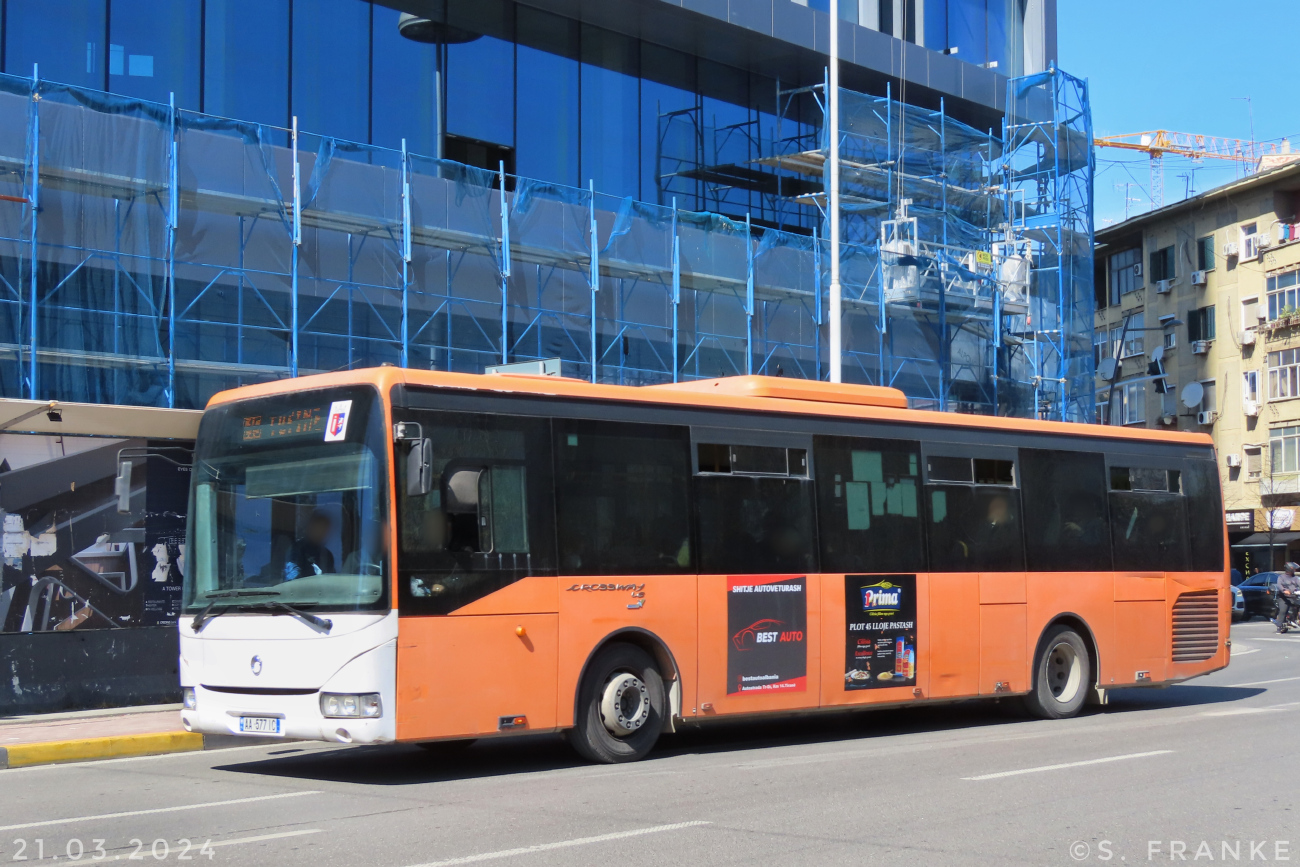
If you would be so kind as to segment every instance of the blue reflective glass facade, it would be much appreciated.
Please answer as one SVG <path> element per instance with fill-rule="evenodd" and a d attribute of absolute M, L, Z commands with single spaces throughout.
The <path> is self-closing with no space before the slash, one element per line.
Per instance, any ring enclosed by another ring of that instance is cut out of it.
<path fill-rule="evenodd" d="M 560 356 L 579 375 L 610 381 L 649 382 L 750 372 L 823 377 L 825 357 L 821 70 L 700 54 L 591 23 L 503 0 L 470 4 L 472 25 L 424 42 L 401 30 L 402 12 L 364 0 L 2 0 L 5 81 L 0 89 L 0 148 L 12 169 L 0 191 L 28 204 L 0 212 L 0 395 L 195 407 L 220 388 L 298 373 L 383 363 L 471 371 L 505 360 Z M 992 303 L 990 276 L 961 271 L 977 301 L 960 340 L 947 332 L 950 317 L 904 311 L 895 329 L 879 264 L 879 227 L 905 197 L 915 202 L 925 239 L 986 247 L 1003 206 L 996 201 L 1002 141 L 945 110 L 932 93 L 903 113 L 885 81 L 865 81 L 879 92 L 859 97 L 864 173 L 851 227 L 857 299 L 848 379 L 897 385 L 936 406 L 1022 412 L 1024 382 L 1051 379 L 1005 361 L 1008 349 L 984 345 L 996 317 L 1014 315 Z M 1018 0 L 934 0 L 905 34 L 928 45 L 958 39 L 961 60 L 987 63 L 1015 29 L 990 7 L 1024 7 Z M 1028 112 L 1052 111 L 1048 82 L 1034 82 Z M 96 180 L 75 187 L 55 181 L 71 171 Z M 1054 350 L 1059 365 L 1075 351 L 1067 341 Z M 992 94 L 1006 83 L 983 71 Z"/>

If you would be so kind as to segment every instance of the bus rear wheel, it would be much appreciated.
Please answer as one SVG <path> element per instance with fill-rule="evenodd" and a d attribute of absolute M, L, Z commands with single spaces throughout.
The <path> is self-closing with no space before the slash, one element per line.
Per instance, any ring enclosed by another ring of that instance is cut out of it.
<path fill-rule="evenodd" d="M 618 763 L 639 760 L 649 753 L 658 739 L 667 710 L 666 694 L 662 677 L 650 655 L 635 645 L 615 643 L 601 650 L 589 665 L 579 689 L 576 725 L 569 735 L 570 742 L 578 753 L 590 761 L 602 763 Z"/>
<path fill-rule="evenodd" d="M 1040 647 L 1040 651 L 1035 663 L 1033 688 L 1025 698 L 1026 707 L 1032 715 L 1045 719 L 1060 719 L 1072 717 L 1078 714 L 1085 702 L 1091 682 L 1090 660 L 1086 644 L 1081 636 L 1068 626 L 1059 625 L 1048 631 Z"/>

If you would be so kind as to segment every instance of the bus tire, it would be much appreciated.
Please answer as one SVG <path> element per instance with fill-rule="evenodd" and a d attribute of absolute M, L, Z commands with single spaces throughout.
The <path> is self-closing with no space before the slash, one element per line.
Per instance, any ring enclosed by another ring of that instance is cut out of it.
<path fill-rule="evenodd" d="M 1034 716 L 1045 719 L 1063 719 L 1077 715 L 1085 703 L 1092 680 L 1089 656 L 1086 643 L 1080 635 L 1067 625 L 1057 625 L 1046 632 L 1035 661 L 1033 687 L 1025 699 L 1026 708 Z"/>
<path fill-rule="evenodd" d="M 579 688 L 576 723 L 568 739 L 578 754 L 591 761 L 601 763 L 619 763 L 639 760 L 649 753 L 659 737 L 667 711 L 667 697 L 662 677 L 652 657 L 639 647 L 624 643 L 613 643 L 603 649 L 591 660 Z"/>

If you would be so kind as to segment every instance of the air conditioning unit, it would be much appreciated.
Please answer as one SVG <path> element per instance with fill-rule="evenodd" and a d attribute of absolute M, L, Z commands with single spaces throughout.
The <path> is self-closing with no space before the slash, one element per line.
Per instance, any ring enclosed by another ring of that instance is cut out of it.
<path fill-rule="evenodd" d="M 1237 242 L 1224 242 L 1222 251 L 1224 256 L 1230 258 L 1237 257 L 1239 254 L 1239 246 Z"/>
<path fill-rule="evenodd" d="M 1158 294 L 1169 294 L 1171 290 L 1173 282 L 1172 280 L 1160 280 L 1156 282 L 1156 289 Z"/>
<path fill-rule="evenodd" d="M 1242 331 L 1240 337 L 1240 342 L 1243 347 L 1255 345 L 1256 339 L 1256 333 L 1254 329 L 1247 328 Z"/>
<path fill-rule="evenodd" d="M 1257 240 L 1257 244 L 1260 249 L 1272 246 L 1273 242 L 1272 231 L 1259 233 L 1254 236 Z"/>
<path fill-rule="evenodd" d="M 1195 355 L 1207 355 L 1210 347 L 1210 341 L 1206 340 L 1197 340 L 1192 342 L 1192 348 Z"/>
<path fill-rule="evenodd" d="M 1135 278 L 1141 278 L 1143 273 L 1143 268 L 1142 263 L 1138 262 L 1132 266 L 1132 273 Z"/>
<path fill-rule="evenodd" d="M 1259 404 L 1257 401 L 1249 399 L 1243 399 L 1243 412 L 1248 417 L 1257 417 L 1259 413 Z"/>
<path fill-rule="evenodd" d="M 1225 457 L 1226 466 L 1230 468 L 1240 468 L 1241 464 L 1241 456 L 1238 454 L 1227 454 Z"/>
<path fill-rule="evenodd" d="M 1217 413 L 1213 411 L 1201 411 L 1197 413 L 1197 420 L 1199 425 L 1211 425 L 1214 423 Z"/>
<path fill-rule="evenodd" d="M 1194 286 L 1207 286 L 1207 271 L 1203 270 L 1198 270 L 1191 273 L 1191 284 Z"/>

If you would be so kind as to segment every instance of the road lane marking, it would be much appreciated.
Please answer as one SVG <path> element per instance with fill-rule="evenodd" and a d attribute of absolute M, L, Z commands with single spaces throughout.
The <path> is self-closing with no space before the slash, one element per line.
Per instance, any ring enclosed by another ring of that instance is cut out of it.
<path fill-rule="evenodd" d="M 1245 715 L 1278 711 L 1291 709 L 1296 707 L 1300 707 L 1300 702 L 1289 702 L 1270 706 L 1239 708 L 1230 710 L 1209 712 L 1202 713 L 1202 716 L 1214 717 Z"/>
<path fill-rule="evenodd" d="M 1146 757 L 1169 754 L 1175 752 L 1171 750 L 1158 750 L 1146 752 L 1129 754 L 1075 762 L 1057 764 L 1045 766 L 986 774 L 962 779 L 969 781 L 978 781 L 1002 778 L 1020 775 L 1072 768 Z"/>
<path fill-rule="evenodd" d="M 1294 638 L 1284 637 L 1260 637 L 1252 638 L 1252 640 L 1277 642 L 1292 643 L 1300 642 L 1300 635 Z"/>
<path fill-rule="evenodd" d="M 426 863 L 417 867 L 448 867 L 479 862 L 592 844 L 707 825 L 709 821 L 689 821 L 684 822 L 613 833 L 512 849 L 466 856 Z"/>
<path fill-rule="evenodd" d="M 300 791 L 186 805 L 76 817 L 64 818 L 0 826 L 0 832 L 81 822 L 149 815 L 259 802 L 318 794 L 323 794 L 319 791 Z"/>
<path fill-rule="evenodd" d="M 1254 653 L 1259 652 L 1259 648 L 1255 648 L 1239 647 L 1234 645 L 1231 650 L 1230 656 L 1237 657 Z"/>
<path fill-rule="evenodd" d="M 1285 682 L 1300 681 L 1300 676 L 1290 677 L 1268 680 L 1235 684 L 1229 685 L 1234 688 L 1266 685 Z"/>
<path fill-rule="evenodd" d="M 292 831 L 275 833 L 211 842 L 207 844 L 209 848 L 242 844 L 302 836 L 320 833 L 323 829 L 303 829 Z"/>

